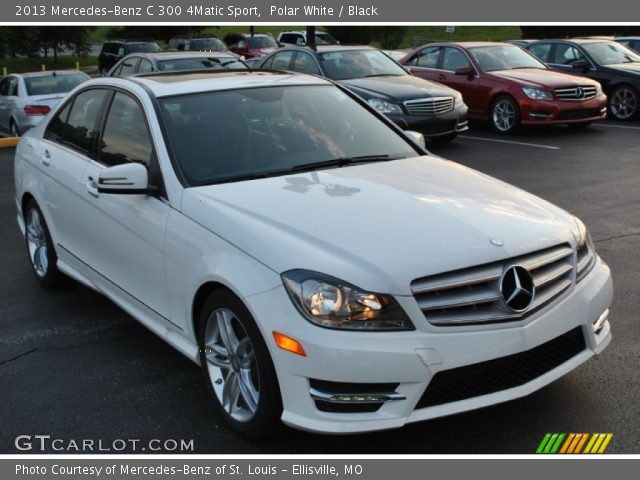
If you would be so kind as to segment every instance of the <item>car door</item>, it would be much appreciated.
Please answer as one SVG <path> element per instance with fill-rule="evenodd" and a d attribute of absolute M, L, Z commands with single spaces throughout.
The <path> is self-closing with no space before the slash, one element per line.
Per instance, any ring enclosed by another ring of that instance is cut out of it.
<path fill-rule="evenodd" d="M 440 46 L 433 46 L 429 47 L 425 47 L 414 54 L 404 65 L 408 68 L 410 72 L 419 77 L 429 80 L 435 80 L 439 72 L 437 70 L 440 58 L 444 48 Z"/>
<path fill-rule="evenodd" d="M 165 318 L 169 317 L 169 304 L 164 272 L 164 234 L 170 206 L 163 196 L 162 181 L 155 155 L 155 149 L 144 111 L 139 101 L 131 93 L 115 90 L 109 102 L 97 145 L 95 159 L 90 162 L 84 174 L 85 187 L 82 197 L 86 207 L 82 209 L 84 248 L 81 256 L 90 267 L 99 274 L 100 280 L 106 287 L 119 289 Z M 99 173 L 107 167 L 130 162 L 141 163 L 148 167 L 150 183 L 158 187 L 158 195 L 98 194 L 96 183 Z"/>
<path fill-rule="evenodd" d="M 6 82 L 1 88 L 0 92 L 2 99 L 0 102 L 0 124 L 4 130 L 9 131 L 9 126 L 16 107 L 16 103 L 18 99 L 18 78 L 12 74 L 5 78 Z"/>
<path fill-rule="evenodd" d="M 58 245 L 57 252 L 60 259 L 71 262 L 78 258 L 87 260 L 85 253 L 87 246 L 82 234 L 84 228 L 81 199 L 85 197 L 84 172 L 93 153 L 93 147 L 97 135 L 98 121 L 108 92 L 104 89 L 91 88 L 79 92 L 57 111 L 46 127 L 42 142 L 30 142 L 34 147 L 34 167 L 41 171 L 44 204 L 40 205 L 54 230 L 54 239 Z"/>
<path fill-rule="evenodd" d="M 490 94 L 492 83 L 477 73 L 478 71 L 467 55 L 462 49 L 455 47 L 447 46 L 444 50 L 441 60 L 439 70 L 435 80 L 444 84 L 460 92 L 469 109 L 470 114 L 477 116 L 484 116 L 488 110 Z M 470 67 L 474 73 L 470 75 L 456 75 L 456 70 L 464 67 Z"/>

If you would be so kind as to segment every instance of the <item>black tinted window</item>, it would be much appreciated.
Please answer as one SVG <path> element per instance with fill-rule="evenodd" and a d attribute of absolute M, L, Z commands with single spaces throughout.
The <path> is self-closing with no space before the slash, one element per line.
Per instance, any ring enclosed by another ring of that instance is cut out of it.
<path fill-rule="evenodd" d="M 459 68 L 463 67 L 467 67 L 472 66 L 465 54 L 460 50 L 456 48 L 447 47 L 445 50 L 442 63 L 442 69 L 449 71 L 454 71 Z"/>
<path fill-rule="evenodd" d="M 550 57 L 551 44 L 547 43 L 537 44 L 531 46 L 528 51 L 538 58 L 544 62 L 548 62 L 551 60 Z"/>
<path fill-rule="evenodd" d="M 76 96 L 70 111 L 66 127 L 64 131 L 63 143 L 87 155 L 92 149 L 94 141 L 97 136 L 97 126 L 102 104 L 106 95 L 106 90 L 92 89 L 80 93 Z"/>
<path fill-rule="evenodd" d="M 48 126 L 44 134 L 45 138 L 55 142 L 59 142 L 62 140 L 67 119 L 71 106 L 72 102 L 69 102 L 51 121 Z"/>
<path fill-rule="evenodd" d="M 116 93 L 111 104 L 104 129 L 101 144 L 99 161 L 109 166 L 132 162 L 148 165 L 151 157 L 152 150 L 152 143 L 146 127 L 145 117 L 138 103 L 128 95 L 121 93 Z"/>

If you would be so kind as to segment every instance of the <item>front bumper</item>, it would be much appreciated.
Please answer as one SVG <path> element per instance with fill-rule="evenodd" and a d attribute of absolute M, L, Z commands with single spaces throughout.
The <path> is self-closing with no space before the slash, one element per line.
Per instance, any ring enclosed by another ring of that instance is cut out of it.
<path fill-rule="evenodd" d="M 606 118 L 607 108 L 607 97 L 604 95 L 600 95 L 590 100 L 584 101 L 536 101 L 526 98 L 519 101 L 521 113 L 521 123 L 528 125 L 547 125 L 581 123 L 588 123 L 600 120 Z"/>
<path fill-rule="evenodd" d="M 427 138 L 431 138 L 453 134 L 468 130 L 468 110 L 466 104 L 449 112 L 434 116 L 423 116 L 402 114 L 398 115 L 388 115 L 390 119 L 400 127 L 407 130 L 413 130 L 423 134 Z"/>
<path fill-rule="evenodd" d="M 320 328 L 303 319 L 296 310 L 283 287 L 249 297 L 246 301 L 267 341 L 277 373 L 283 400 L 282 421 L 290 426 L 310 431 L 330 433 L 352 433 L 400 427 L 407 423 L 443 416 L 479 408 L 525 396 L 559 378 L 604 349 L 611 340 L 609 321 L 603 316 L 612 301 L 613 287 L 609 268 L 599 258 L 595 267 L 585 278 L 552 304 L 521 322 L 477 327 L 435 327 L 428 324 L 413 297 L 396 297 L 416 326 L 416 330 L 408 332 L 348 332 Z M 415 408 L 434 376 L 439 372 L 500 358 L 533 349 L 577 328 L 584 334 L 585 348 L 567 361 L 524 384 L 488 394 L 423 408 Z M 333 411 L 320 411 L 311 394 L 318 394 L 317 388 L 312 390 L 311 379 L 330 382 L 382 384 L 393 384 L 395 397 L 375 411 L 352 413 L 337 413 Z M 278 349 L 272 339 L 274 329 L 301 341 L 307 355 L 303 357 Z M 599 321 L 597 334 L 593 325 Z"/>

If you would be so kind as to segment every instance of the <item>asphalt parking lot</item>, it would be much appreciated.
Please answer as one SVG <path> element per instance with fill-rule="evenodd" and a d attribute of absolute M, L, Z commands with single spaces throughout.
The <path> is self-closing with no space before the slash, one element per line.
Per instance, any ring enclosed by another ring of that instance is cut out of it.
<path fill-rule="evenodd" d="M 604 353 L 543 390 L 520 400 L 464 414 L 411 425 L 399 430 L 356 436 L 323 436 L 288 430 L 264 444 L 246 441 L 229 431 L 214 414 L 198 368 L 103 297 L 76 283 L 55 292 L 41 289 L 33 277 L 16 221 L 13 194 L 13 150 L 0 150 L 0 354 L 0 453 L 13 453 L 15 436 L 44 434 L 63 439 L 100 439 L 108 443 L 116 439 L 194 439 L 195 453 L 325 453 L 348 454 L 387 453 L 533 453 L 545 432 L 612 432 L 614 436 L 606 453 L 638 453 L 640 449 L 640 317 L 640 278 L 637 265 L 640 249 L 640 125 L 603 122 L 581 132 L 562 127 L 531 130 L 511 137 L 499 137 L 483 127 L 474 128 L 449 145 L 433 146 L 432 152 L 494 176 L 546 198 L 581 217 L 589 227 L 599 252 L 612 268 L 616 291 L 611 313 L 614 341 Z"/>

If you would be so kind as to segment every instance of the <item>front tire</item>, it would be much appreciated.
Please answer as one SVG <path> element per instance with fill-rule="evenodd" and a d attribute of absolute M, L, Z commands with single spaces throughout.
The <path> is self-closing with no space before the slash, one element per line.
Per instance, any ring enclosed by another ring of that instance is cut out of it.
<path fill-rule="evenodd" d="M 59 286 L 62 282 L 63 277 L 57 266 L 57 256 L 46 222 L 42 213 L 36 202 L 32 199 L 27 204 L 24 211 L 25 225 L 25 236 L 27 251 L 33 271 L 40 284 L 45 287 L 50 288 Z"/>
<path fill-rule="evenodd" d="M 281 398 L 276 373 L 266 344 L 253 318 L 242 302 L 233 294 L 223 289 L 211 294 L 205 302 L 199 317 L 199 333 L 200 359 L 207 386 L 217 412 L 232 429 L 244 437 L 255 439 L 273 435 L 281 426 L 279 418 L 282 412 Z"/>
<path fill-rule="evenodd" d="M 615 88 L 610 92 L 609 99 L 609 113 L 616 119 L 622 121 L 628 121 L 638 117 L 640 110 L 640 96 L 637 90 L 630 86 L 622 85 Z"/>
<path fill-rule="evenodd" d="M 506 95 L 502 95 L 495 99 L 491 106 L 490 113 L 490 119 L 491 127 L 496 131 L 503 134 L 510 134 L 516 132 L 520 126 L 520 110 L 518 104 L 512 97 Z"/>

